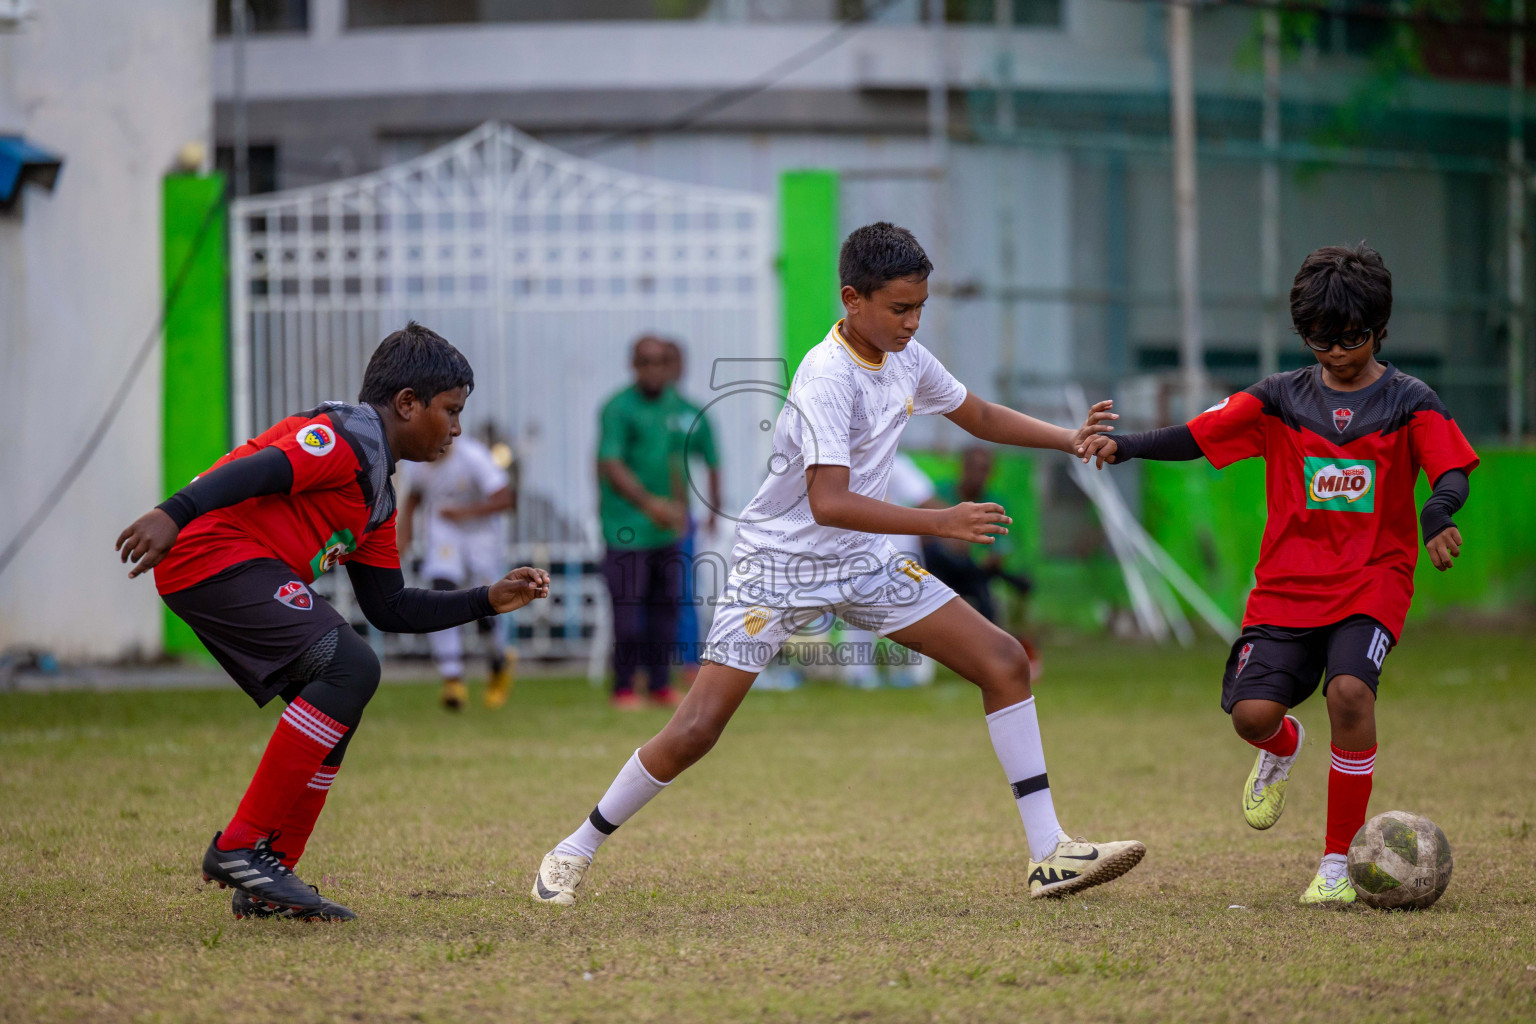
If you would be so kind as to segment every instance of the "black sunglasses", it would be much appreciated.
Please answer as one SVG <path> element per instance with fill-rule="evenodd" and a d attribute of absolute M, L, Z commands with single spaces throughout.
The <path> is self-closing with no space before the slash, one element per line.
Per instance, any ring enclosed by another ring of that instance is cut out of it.
<path fill-rule="evenodd" d="M 1374 334 L 1374 329 L 1363 329 L 1344 332 L 1332 339 L 1324 340 L 1307 337 L 1303 338 L 1304 343 L 1313 350 L 1322 353 L 1330 351 L 1333 346 L 1337 345 L 1348 352 L 1360 347 L 1370 341 Z"/>

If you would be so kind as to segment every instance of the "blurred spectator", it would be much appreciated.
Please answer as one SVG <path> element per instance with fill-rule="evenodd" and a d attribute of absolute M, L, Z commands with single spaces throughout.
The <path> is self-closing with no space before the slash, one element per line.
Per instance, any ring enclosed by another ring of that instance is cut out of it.
<path fill-rule="evenodd" d="M 700 640 L 696 575 L 693 571 L 698 524 L 692 515 L 689 491 L 698 492 L 698 481 L 692 478 L 691 458 L 701 459 L 707 471 L 708 511 L 703 525 L 705 533 L 712 536 L 716 531 L 722 503 L 718 454 L 709 419 L 702 409 L 683 396 L 679 390 L 684 372 L 684 352 L 677 342 L 664 339 L 672 397 L 680 415 L 676 427 L 685 438 L 684 469 L 688 490 L 683 493 L 687 518 L 679 545 L 684 571 L 677 620 L 677 638 L 682 654 L 682 675 L 689 682 L 697 675 Z"/>
<path fill-rule="evenodd" d="M 989 620 L 1001 625 L 991 588 L 992 580 L 1001 580 L 1025 597 L 1032 589 L 1032 581 L 1025 575 L 1005 569 L 1005 563 L 1014 549 L 1010 538 L 1004 534 L 991 545 L 974 545 L 952 539 L 924 538 L 922 544 L 928 570 L 952 588 Z M 952 488 L 941 488 L 939 494 L 945 506 L 966 502 L 996 502 L 1007 507 L 988 487 L 995 463 L 992 451 L 983 445 L 972 445 L 963 450 L 960 476 Z M 1032 645 L 1026 644 L 1033 662 L 1035 658 Z"/>
<path fill-rule="evenodd" d="M 606 549 L 602 568 L 612 601 L 614 638 L 612 705 L 624 710 L 640 706 L 634 682 L 638 669 L 646 670 L 650 701 L 675 706 L 679 698 L 670 685 L 670 666 L 676 641 L 678 604 L 686 571 L 679 545 L 686 524 L 685 429 L 677 429 L 682 418 L 671 385 L 673 360 L 663 339 L 643 335 L 633 344 L 632 361 L 635 383 L 612 396 L 601 409 L 597 464 L 600 489 L 600 515 Z"/>
<path fill-rule="evenodd" d="M 473 437 L 464 433 L 451 444 L 446 455 L 435 462 L 401 462 L 399 471 L 406 498 L 398 519 L 399 550 L 410 552 L 417 510 L 425 512 L 419 573 L 432 589 L 449 591 L 494 583 L 506 570 L 504 512 L 512 508 L 514 500 L 508 473 L 495 461 L 489 448 Z M 444 682 L 441 703 L 450 710 L 460 710 L 468 698 L 464 682 L 463 633 L 467 625 L 428 633 L 431 654 Z M 495 710 L 505 703 L 513 683 L 515 652 L 505 646 L 496 619 L 486 618 L 475 623 L 485 647 L 490 673 L 484 696 L 485 707 Z"/>

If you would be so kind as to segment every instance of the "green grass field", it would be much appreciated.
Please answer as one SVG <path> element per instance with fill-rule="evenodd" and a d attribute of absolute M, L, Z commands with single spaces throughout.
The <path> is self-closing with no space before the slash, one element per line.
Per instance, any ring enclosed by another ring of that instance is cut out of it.
<path fill-rule="evenodd" d="M 1442 824 L 1457 854 L 1454 880 L 1440 904 L 1421 914 L 1305 909 L 1295 903 L 1321 852 L 1328 758 L 1326 714 L 1318 697 L 1299 711 L 1311 731 L 1282 822 L 1266 834 L 1245 827 L 1237 800 L 1252 758 L 1216 705 L 1222 650 L 1171 652 L 1101 639 L 1051 649 L 1039 694 L 1052 782 L 1064 825 L 1080 835 L 1145 840 L 1149 856 L 1125 879 L 1059 903 L 1027 900 L 1022 832 L 971 688 L 953 680 L 923 691 L 860 693 L 828 687 L 752 695 L 716 751 L 619 832 L 601 853 L 576 908 L 535 906 L 526 896 L 538 858 L 584 816 L 629 752 L 662 724 L 662 713 L 614 714 L 582 682 L 524 681 L 503 713 L 444 714 L 427 686 L 385 686 L 369 711 L 301 872 L 362 916 L 347 927 L 231 919 L 227 895 L 198 882 L 198 863 L 210 833 L 227 819 L 267 737 L 277 709 L 257 712 L 232 685 L 225 691 L 0 696 L 0 1020 L 182 1021 L 1260 1020 L 1529 1020 L 1536 1016 L 1536 797 L 1536 642 L 1527 631 L 1477 633 L 1420 629 L 1389 659 L 1379 712 L 1382 741 L 1372 808 L 1419 810 Z"/>

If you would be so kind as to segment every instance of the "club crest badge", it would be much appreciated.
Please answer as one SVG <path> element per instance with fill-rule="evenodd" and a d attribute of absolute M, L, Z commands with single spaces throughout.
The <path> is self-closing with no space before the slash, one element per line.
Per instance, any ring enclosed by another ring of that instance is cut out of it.
<path fill-rule="evenodd" d="M 1236 670 L 1234 677 L 1239 676 L 1247 664 L 1251 656 L 1253 649 L 1253 644 L 1250 642 L 1244 644 L 1239 653 Z"/>
<path fill-rule="evenodd" d="M 333 429 L 321 424 L 313 423 L 302 427 L 296 435 L 296 440 L 301 450 L 315 456 L 323 456 L 330 452 L 335 446 L 336 437 Z"/>
<path fill-rule="evenodd" d="M 310 611 L 313 606 L 313 599 L 312 595 L 304 584 L 297 580 L 293 580 L 279 587 L 274 595 L 275 599 L 288 606 L 300 610 Z"/>
<path fill-rule="evenodd" d="M 1332 413 L 1334 425 L 1341 434 L 1347 429 L 1354 415 L 1353 409 L 1345 408 L 1334 409 Z"/>
<path fill-rule="evenodd" d="M 756 637 L 768 623 L 772 614 L 770 610 L 761 606 L 755 606 L 748 611 L 744 619 L 744 627 L 749 636 Z"/>

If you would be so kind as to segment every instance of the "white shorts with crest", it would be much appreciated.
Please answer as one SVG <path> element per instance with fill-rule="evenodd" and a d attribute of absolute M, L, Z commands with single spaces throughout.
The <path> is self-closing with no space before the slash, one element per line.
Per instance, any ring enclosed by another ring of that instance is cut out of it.
<path fill-rule="evenodd" d="M 835 619 L 884 637 L 932 614 L 956 596 L 951 588 L 930 574 L 918 561 L 889 544 L 879 558 L 862 555 L 840 560 L 807 556 L 756 555 L 738 545 L 700 659 L 749 672 L 761 672 L 795 636 L 818 637 L 825 634 Z"/>

